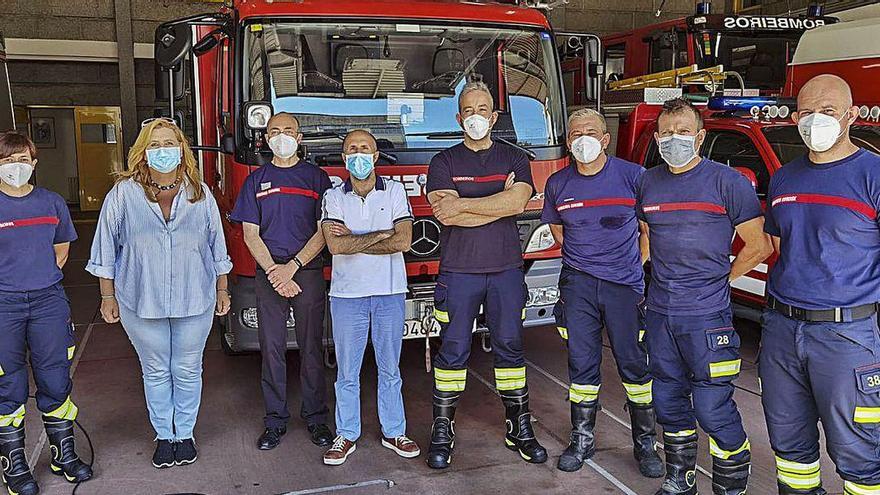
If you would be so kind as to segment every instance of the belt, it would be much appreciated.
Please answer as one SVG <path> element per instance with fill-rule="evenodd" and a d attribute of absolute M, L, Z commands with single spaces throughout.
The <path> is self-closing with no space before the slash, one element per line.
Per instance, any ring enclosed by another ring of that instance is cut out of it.
<path fill-rule="evenodd" d="M 833 322 L 838 323 L 849 322 L 866 318 L 875 314 L 878 309 L 878 303 L 867 304 L 849 308 L 836 308 L 820 310 L 812 310 L 800 308 L 788 305 L 777 300 L 772 296 L 768 296 L 768 307 L 790 318 L 802 321 L 813 322 Z"/>

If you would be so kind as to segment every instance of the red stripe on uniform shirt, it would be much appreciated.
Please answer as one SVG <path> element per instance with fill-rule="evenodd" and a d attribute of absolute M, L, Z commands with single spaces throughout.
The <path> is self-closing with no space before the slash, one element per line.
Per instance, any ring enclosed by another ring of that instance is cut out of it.
<path fill-rule="evenodd" d="M 256 198 L 260 199 L 273 194 L 278 194 L 299 195 L 309 197 L 317 200 L 321 196 L 316 192 L 311 190 L 291 187 L 277 187 L 279 188 L 274 188 L 263 191 L 256 194 Z"/>
<path fill-rule="evenodd" d="M 772 199 L 771 206 L 775 208 L 778 204 L 789 203 L 817 204 L 842 207 L 860 213 L 872 220 L 877 219 L 877 211 L 869 205 L 860 201 L 837 196 L 818 194 L 797 193 L 778 196 Z"/>
<path fill-rule="evenodd" d="M 12 228 L 29 226 L 40 225 L 57 225 L 61 222 L 58 217 L 50 216 L 38 217 L 22 219 L 17 219 L 9 221 L 0 221 L 0 229 Z"/>
<path fill-rule="evenodd" d="M 636 201 L 632 198 L 603 198 L 601 199 L 573 201 L 560 204 L 556 208 L 559 212 L 575 208 L 584 208 L 606 206 L 622 206 L 631 207 L 635 206 Z"/>
<path fill-rule="evenodd" d="M 452 182 L 469 182 L 480 183 L 487 182 L 506 181 L 507 175 L 498 174 L 500 175 L 478 176 L 456 176 L 452 177 Z"/>
<path fill-rule="evenodd" d="M 727 212 L 725 206 L 707 202 L 673 202 L 667 203 L 645 205 L 641 206 L 644 213 L 652 213 L 678 211 L 700 211 L 725 215 Z"/>

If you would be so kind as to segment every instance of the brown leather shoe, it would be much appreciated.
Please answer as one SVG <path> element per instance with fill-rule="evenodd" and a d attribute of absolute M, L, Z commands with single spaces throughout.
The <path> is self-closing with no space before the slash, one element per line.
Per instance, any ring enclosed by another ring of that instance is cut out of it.
<path fill-rule="evenodd" d="M 343 464 L 347 460 L 348 456 L 356 450 L 356 444 L 339 435 L 335 439 L 332 446 L 324 453 L 323 458 L 324 464 L 334 466 Z"/>
<path fill-rule="evenodd" d="M 404 435 L 391 439 L 383 437 L 381 442 L 383 446 L 392 450 L 402 457 L 407 458 L 414 458 L 420 456 L 420 448 L 415 442 Z"/>

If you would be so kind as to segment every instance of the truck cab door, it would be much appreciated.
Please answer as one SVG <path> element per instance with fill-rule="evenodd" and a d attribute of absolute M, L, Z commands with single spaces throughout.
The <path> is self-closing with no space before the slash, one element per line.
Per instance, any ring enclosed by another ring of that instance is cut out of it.
<path fill-rule="evenodd" d="M 578 108 L 589 107 L 599 110 L 601 106 L 601 96 L 603 88 L 604 70 L 601 56 L 602 52 L 601 41 L 596 35 L 584 33 L 558 32 L 556 36 L 556 43 L 563 70 L 563 82 L 566 86 L 565 91 L 569 113 Z"/>

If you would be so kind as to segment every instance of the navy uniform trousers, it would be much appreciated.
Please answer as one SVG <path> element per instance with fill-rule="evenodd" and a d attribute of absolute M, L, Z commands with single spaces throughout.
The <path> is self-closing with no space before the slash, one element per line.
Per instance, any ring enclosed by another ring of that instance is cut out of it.
<path fill-rule="evenodd" d="M 72 383 L 69 372 L 75 349 L 75 344 L 68 300 L 60 283 L 44 289 L 24 292 L 0 292 L 0 426 L 20 426 L 24 418 L 29 389 L 29 383 L 26 359 L 29 350 L 36 388 L 37 407 L 44 415 L 72 421 L 76 418 L 77 409 L 70 398 Z"/>
<path fill-rule="evenodd" d="M 472 343 L 472 333 L 481 305 L 485 310 L 494 356 L 496 387 L 499 392 L 522 389 L 526 386 L 526 376 L 522 343 L 522 332 L 527 290 L 522 269 L 517 268 L 495 273 L 466 273 L 444 272 L 439 275 L 435 292 L 435 317 L 441 325 L 441 348 L 434 361 L 436 390 L 443 392 L 462 392 L 466 387 L 467 365 Z"/>
<path fill-rule="evenodd" d="M 697 423 L 709 435 L 710 454 L 719 459 L 743 460 L 749 453 L 750 446 L 742 425 L 742 419 L 733 398 L 734 390 L 733 382 L 740 370 L 740 339 L 732 325 L 732 312 L 729 306 L 724 310 L 704 315 L 666 315 L 650 310 L 646 312 L 646 339 L 650 361 L 650 371 L 653 378 L 653 393 L 658 423 L 663 427 L 665 436 L 682 437 L 695 435 Z"/>
<path fill-rule="evenodd" d="M 559 284 L 561 298 L 553 310 L 560 336 L 567 342 L 569 354 L 569 372 L 570 378 L 569 401 L 576 403 L 589 403 L 597 401 L 601 382 L 600 370 L 602 357 L 602 327 L 606 328 L 619 373 L 629 401 L 638 404 L 650 404 L 652 400 L 651 383 L 646 352 L 641 342 L 644 335 L 640 310 L 644 295 L 632 287 L 602 280 L 587 273 L 564 266 L 560 275 Z"/>
<path fill-rule="evenodd" d="M 765 310 L 759 364 L 762 387 L 762 400 L 768 427 L 771 445 L 776 455 L 777 476 L 780 493 L 816 493 L 821 486 L 819 463 L 819 432 L 817 422 L 821 420 L 825 435 L 827 450 L 844 482 L 846 495 L 880 495 L 880 335 L 875 317 L 843 323 L 806 322 L 790 318 L 774 310 Z"/>
<path fill-rule="evenodd" d="M 326 283 L 321 269 L 308 267 L 297 271 L 293 280 L 302 288 L 302 293 L 293 298 L 285 298 L 276 292 L 264 271 L 258 268 L 256 274 L 255 281 L 259 326 L 259 337 L 262 359 L 261 386 L 266 409 L 265 426 L 269 428 L 280 428 L 286 426 L 290 416 L 287 400 L 287 322 L 292 308 L 295 321 L 295 329 L 300 358 L 300 378 L 302 402 L 300 415 L 309 424 L 323 424 L 327 423 L 326 388 L 323 359 L 323 328 L 326 300 Z"/>

